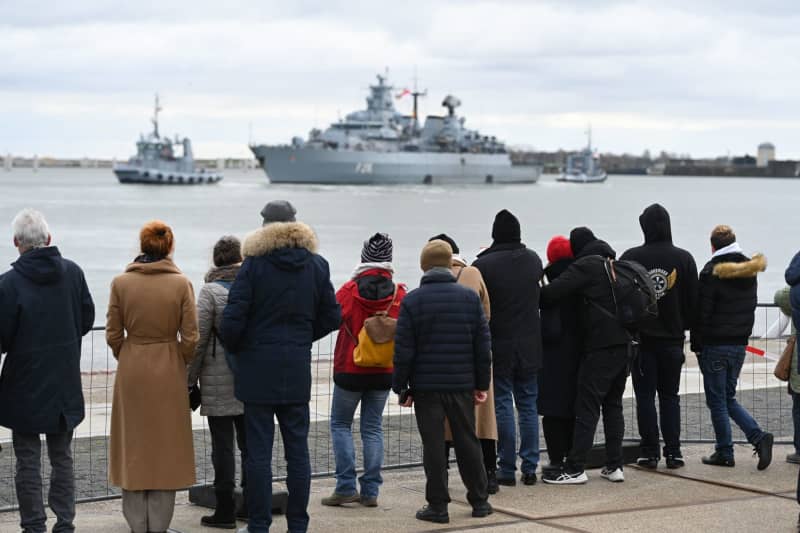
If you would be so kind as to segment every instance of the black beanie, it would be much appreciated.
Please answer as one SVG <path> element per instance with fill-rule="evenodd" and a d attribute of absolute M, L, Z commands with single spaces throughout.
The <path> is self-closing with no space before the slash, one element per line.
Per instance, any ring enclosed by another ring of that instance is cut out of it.
<path fill-rule="evenodd" d="M 576 227 L 570 233 L 570 244 L 574 255 L 577 257 L 586 245 L 597 240 L 597 239 L 591 230 L 587 227 Z"/>
<path fill-rule="evenodd" d="M 521 228 L 518 220 L 512 213 L 504 209 L 496 214 L 492 230 L 492 237 L 495 242 L 500 243 L 513 243 L 521 241 Z"/>
<path fill-rule="evenodd" d="M 393 254 L 393 243 L 391 238 L 385 233 L 377 233 L 364 242 L 361 254 L 361 263 L 372 263 L 391 262 Z"/>
<path fill-rule="evenodd" d="M 430 238 L 428 242 L 435 240 L 442 240 L 446 242 L 451 246 L 453 254 L 459 254 L 460 251 L 456 243 L 452 238 L 447 235 L 443 233 L 436 236 Z"/>

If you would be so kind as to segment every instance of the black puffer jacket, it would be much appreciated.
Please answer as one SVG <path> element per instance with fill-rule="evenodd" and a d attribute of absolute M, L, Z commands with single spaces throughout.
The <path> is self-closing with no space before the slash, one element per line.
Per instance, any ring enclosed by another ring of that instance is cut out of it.
<path fill-rule="evenodd" d="M 699 301 L 696 322 L 691 335 L 691 350 L 697 354 L 706 346 L 743 346 L 747 344 L 753 328 L 757 301 L 757 274 L 766 269 L 766 258 L 758 253 L 750 259 L 741 253 L 735 252 L 714 257 L 705 265 L 699 276 Z"/>
<path fill-rule="evenodd" d="M 543 366 L 538 376 L 539 380 L 538 411 L 540 415 L 569 418 L 573 416 L 577 385 L 577 377 L 582 351 L 581 326 L 580 320 L 582 301 L 580 297 L 575 296 L 562 300 L 557 306 L 541 310 L 543 354 Z M 546 279 L 552 283 L 572 264 L 573 259 L 565 259 L 549 265 L 545 270 Z"/>
<path fill-rule="evenodd" d="M 488 390 L 490 383 L 491 361 L 489 329 L 478 294 L 473 290 L 458 284 L 449 269 L 433 268 L 424 275 L 419 288 L 409 293 L 402 301 L 395 340 L 394 369 L 392 388 L 398 394 L 407 387 L 417 392 L 457 392 L 479 390 Z"/>
<path fill-rule="evenodd" d="M 644 245 L 630 249 L 621 256 L 621 260 L 632 260 L 641 264 L 648 272 L 656 289 L 658 305 L 658 316 L 646 320 L 641 326 L 639 330 L 643 344 L 666 344 L 683 345 L 685 338 L 685 331 L 690 329 L 697 303 L 698 281 L 697 267 L 693 258 L 689 252 L 673 245 L 672 240 L 670 217 L 666 209 L 657 203 L 645 208 L 639 220 L 645 239 Z"/>
<path fill-rule="evenodd" d="M 84 401 L 81 382 L 80 367 L 82 337 L 90 331 L 94 320 L 94 306 L 82 270 L 74 263 L 62 257 L 55 246 L 26 251 L 12 266 L 12 270 L 0 276 L 0 352 L 7 353 L 0 378 L 0 424 L 16 432 L 36 434 L 71 431 L 84 419 Z"/>
<path fill-rule="evenodd" d="M 608 316 L 590 302 L 593 302 L 607 310 L 610 314 L 615 314 L 615 306 L 605 265 L 606 258 L 615 258 L 616 254 L 608 244 L 600 240 L 595 240 L 583 247 L 574 263 L 554 281 L 542 288 L 541 301 L 543 308 L 551 307 L 571 297 L 578 296 L 583 300 L 581 318 L 583 326 L 583 351 L 589 352 L 608 347 L 627 345 L 632 337 L 615 319 Z"/>
<path fill-rule="evenodd" d="M 495 376 L 510 377 L 517 375 L 528 375 L 539 370 L 542 364 L 542 355 L 539 307 L 540 288 L 539 283 L 543 272 L 542 261 L 536 253 L 519 242 L 496 244 L 481 253 L 473 265 L 479 269 L 484 279 L 492 306 L 490 325 L 492 340 L 493 368 Z"/>

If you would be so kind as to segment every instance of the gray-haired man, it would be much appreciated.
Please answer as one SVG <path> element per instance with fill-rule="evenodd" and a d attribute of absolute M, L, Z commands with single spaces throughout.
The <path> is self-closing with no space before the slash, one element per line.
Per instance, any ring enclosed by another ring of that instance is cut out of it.
<path fill-rule="evenodd" d="M 48 503 L 58 519 L 52 531 L 58 533 L 74 531 L 75 495 L 73 465 L 70 448 L 74 428 L 84 419 L 84 402 L 81 387 L 80 364 L 82 336 L 90 331 L 94 320 L 94 305 L 82 271 L 76 264 L 62 257 L 56 247 L 50 245 L 51 239 L 46 221 L 41 213 L 27 209 L 20 212 L 13 221 L 13 240 L 21 255 L 9 271 L 0 276 L 0 353 L 7 353 L 0 378 L 0 425 L 12 429 L 13 446 L 17 461 L 15 483 L 20 512 L 22 530 L 27 533 L 43 533 L 47 531 L 42 494 L 40 434 L 45 434 L 52 471 Z"/>

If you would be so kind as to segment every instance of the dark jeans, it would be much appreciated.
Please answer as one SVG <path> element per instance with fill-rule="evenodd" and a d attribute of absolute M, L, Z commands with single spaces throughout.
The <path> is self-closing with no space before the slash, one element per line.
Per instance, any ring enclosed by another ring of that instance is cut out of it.
<path fill-rule="evenodd" d="M 793 442 L 795 450 L 795 453 L 800 454 L 800 394 L 793 392 L 790 387 L 790 392 L 792 399 L 792 414 L 794 434 L 793 437 Z"/>
<path fill-rule="evenodd" d="M 275 428 L 274 418 L 278 418 L 287 464 L 287 474 L 288 504 L 286 514 L 289 533 L 305 533 L 308 527 L 309 517 L 307 510 L 309 498 L 311 470 L 308 447 L 309 417 L 309 404 L 274 405 L 245 403 L 245 420 L 248 456 L 246 464 L 248 481 L 247 496 L 249 517 L 248 528 L 249 533 L 267 533 L 272 523 L 272 452 Z"/>
<path fill-rule="evenodd" d="M 437 393 L 433 392 L 417 392 L 414 396 L 416 419 L 423 445 L 423 462 L 426 475 L 426 499 L 431 508 L 444 511 L 450 501 L 448 486 L 447 463 L 442 452 L 445 444 L 444 437 L 444 422 L 446 417 L 450 424 L 454 441 L 457 463 L 462 480 L 467 489 L 467 499 L 473 507 L 484 505 L 488 499 L 486 471 L 482 464 L 482 450 L 475 432 L 475 422 L 472 392 Z"/>
<path fill-rule="evenodd" d="M 575 417 L 564 417 L 542 416 L 542 424 L 549 460 L 551 466 L 559 466 L 563 464 L 567 457 L 572 446 L 575 422 Z"/>
<path fill-rule="evenodd" d="M 637 418 L 640 436 L 641 457 L 660 458 L 658 414 L 664 442 L 664 455 L 681 456 L 680 445 L 680 402 L 679 391 L 681 372 L 685 358 L 682 345 L 641 345 L 637 361 L 633 365 L 632 375 L 637 405 Z M 655 402 L 656 392 L 659 400 L 659 412 L 656 411 Z"/>
<path fill-rule="evenodd" d="M 41 446 L 40 435 L 13 432 L 12 436 L 14 452 L 17 460 L 15 482 L 20 515 L 20 523 L 23 533 L 46 533 L 46 515 L 43 501 L 41 467 Z M 48 502 L 57 519 L 52 533 L 63 533 L 76 531 L 73 523 L 75 516 L 75 487 L 71 447 L 73 431 L 46 435 L 47 449 L 52 471 L 51 475 Z"/>
<path fill-rule="evenodd" d="M 517 437 L 514 407 L 515 407 L 519 425 L 520 442 L 518 454 L 522 461 L 520 467 L 523 474 L 535 473 L 539 462 L 539 424 L 537 408 L 538 380 L 536 373 L 523 376 L 506 377 L 494 376 L 495 409 L 498 434 L 497 450 L 498 460 L 498 478 L 513 479 L 516 471 Z"/>
<path fill-rule="evenodd" d="M 721 455 L 728 458 L 733 458 L 733 446 L 730 422 L 731 417 L 741 429 L 750 443 L 755 444 L 762 438 L 763 432 L 751 415 L 735 399 L 736 387 L 745 357 L 745 346 L 709 346 L 703 348 L 700 358 L 700 367 L 702 372 L 707 405 L 710 411 L 716 439 L 716 451 Z"/>
<path fill-rule="evenodd" d="M 492 439 L 479 439 L 482 451 L 484 468 L 486 469 L 487 473 L 496 471 L 497 465 L 496 441 Z M 449 464 L 450 451 L 453 447 L 453 441 L 446 441 L 445 446 L 445 456 Z"/>
<path fill-rule="evenodd" d="M 216 490 L 225 491 L 233 491 L 235 487 L 235 452 L 234 443 L 235 441 L 241 454 L 242 467 L 242 487 L 246 486 L 246 466 L 247 453 L 244 415 L 230 416 L 208 417 L 208 424 L 211 436 L 212 451 L 211 456 L 215 474 L 214 486 Z"/>
<path fill-rule="evenodd" d="M 592 448 L 596 429 L 602 408 L 606 455 L 606 466 L 612 470 L 623 466 L 622 441 L 624 434 L 624 421 L 622 399 L 629 370 L 630 359 L 628 346 L 615 346 L 587 353 L 581 364 L 578 377 L 573 445 L 568 458 L 566 468 L 569 472 L 580 472 L 584 470 L 587 454 Z"/>

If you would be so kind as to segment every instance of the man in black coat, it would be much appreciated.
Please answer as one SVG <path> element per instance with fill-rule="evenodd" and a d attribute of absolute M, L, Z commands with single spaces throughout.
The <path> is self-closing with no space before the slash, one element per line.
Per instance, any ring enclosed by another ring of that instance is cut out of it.
<path fill-rule="evenodd" d="M 446 241 L 432 240 L 423 249 L 420 262 L 424 274 L 419 288 L 410 293 L 402 300 L 395 340 L 393 389 L 398 395 L 410 390 L 405 406 L 416 404 L 416 419 L 423 445 L 423 460 L 426 476 L 426 499 L 429 505 L 417 512 L 416 519 L 440 523 L 449 523 L 447 507 L 449 502 L 446 459 L 442 451 L 445 445 L 444 432 L 445 417 L 450 422 L 459 470 L 474 517 L 485 517 L 493 512 L 488 500 L 487 476 L 483 466 L 481 446 L 475 432 L 474 403 L 485 402 L 490 384 L 491 361 L 489 328 L 479 297 L 474 290 L 457 284 L 451 271 L 452 249 Z"/>
<path fill-rule="evenodd" d="M 606 465 L 600 473 L 603 478 L 616 482 L 624 481 L 622 443 L 624 432 L 624 421 L 622 401 L 632 355 L 632 337 L 613 316 L 615 312 L 615 302 L 607 269 L 607 260 L 615 258 L 615 252 L 606 242 L 597 239 L 588 228 L 575 228 L 570 235 L 570 243 L 576 259 L 560 276 L 542 289 L 541 300 L 544 309 L 568 298 L 579 297 L 584 300 L 581 316 L 583 327 L 583 359 L 580 364 L 575 411 L 575 423 L 573 445 L 562 471 L 547 471 L 543 481 L 554 484 L 582 484 L 588 480 L 584 467 L 587 455 L 592 446 L 597 425 L 602 407 L 606 453 Z"/>
<path fill-rule="evenodd" d="M 74 531 L 75 493 L 71 445 L 74 428 L 85 418 L 80 370 L 81 338 L 91 330 L 94 319 L 94 305 L 82 271 L 76 264 L 62 257 L 56 246 L 50 246 L 51 239 L 46 221 L 41 213 L 26 208 L 13 221 L 14 243 L 21 255 L 10 270 L 0 277 L 0 353 L 7 353 L 0 378 L 0 425 L 11 429 L 17 468 L 15 481 L 22 528 L 25 532 L 38 533 L 46 531 L 46 517 L 42 496 L 40 435 L 45 433 L 52 472 L 48 503 L 58 519 L 53 531 Z"/>
<path fill-rule="evenodd" d="M 220 329 L 221 338 L 234 361 L 235 395 L 245 406 L 245 422 L 248 453 L 247 465 L 249 525 L 244 531 L 251 533 L 267 533 L 272 522 L 272 472 L 271 465 L 275 417 L 280 427 L 288 466 L 287 486 L 289 494 L 286 515 L 289 531 L 306 532 L 309 520 L 307 511 L 311 471 L 308 444 L 310 419 L 309 404 L 311 393 L 311 352 L 313 343 L 339 327 L 341 314 L 330 279 L 328 262 L 317 253 L 317 237 L 308 225 L 295 221 L 293 208 L 267 209 L 274 205 L 292 207 L 286 202 L 268 204 L 264 212 L 264 226 L 247 237 L 243 246 L 244 261 L 230 290 Z"/>
<path fill-rule="evenodd" d="M 673 469 L 684 466 L 680 445 L 680 402 L 679 389 L 681 372 L 685 358 L 684 351 L 685 331 L 689 330 L 697 301 L 697 268 L 693 258 L 689 252 L 673 245 L 670 218 L 666 209 L 657 203 L 645 209 L 638 219 L 644 235 L 644 244 L 626 251 L 620 259 L 636 261 L 647 269 L 656 291 L 658 316 L 647 319 L 640 327 L 640 350 L 632 374 L 636 397 L 638 426 L 641 439 L 639 465 L 651 469 L 657 468 L 660 457 L 658 416 L 655 405 L 655 396 L 658 392 L 661 429 L 665 444 L 663 451 L 667 467 Z"/>
<path fill-rule="evenodd" d="M 539 427 L 537 407 L 538 387 L 537 371 L 542 367 L 542 351 L 539 308 L 539 296 L 543 267 L 540 257 L 521 242 L 521 230 L 519 220 L 506 209 L 496 215 L 492 231 L 493 245 L 479 254 L 473 265 L 480 270 L 486 284 L 492 306 L 490 325 L 492 341 L 495 405 L 498 434 L 498 485 L 515 486 L 516 458 L 517 454 L 516 437 L 515 404 L 519 420 L 520 445 L 518 454 L 521 458 L 522 482 L 526 485 L 534 485 L 539 459 Z"/>
<path fill-rule="evenodd" d="M 757 301 L 757 275 L 766 269 L 766 259 L 759 253 L 750 258 L 744 255 L 733 231 L 729 226 L 722 225 L 714 228 L 711 235 L 712 258 L 701 271 L 699 277 L 699 298 L 697 316 L 691 334 L 691 350 L 697 354 L 704 382 L 704 390 L 716 438 L 715 452 L 711 456 L 702 458 L 703 464 L 731 467 L 735 465 L 730 422 L 731 417 L 741 429 L 759 457 L 757 468 L 762 471 L 769 466 L 772 458 L 773 434 L 763 431 L 749 413 L 735 399 L 736 386 L 746 355 L 746 348 L 754 324 Z"/>

